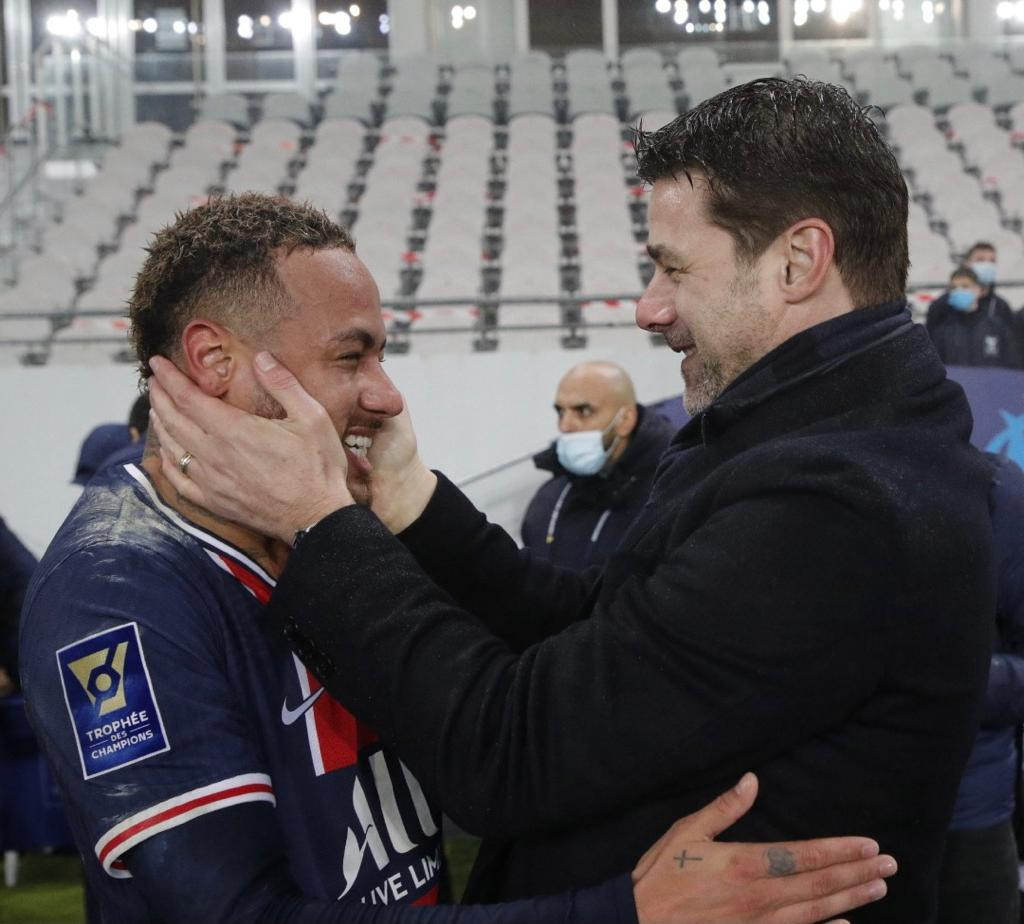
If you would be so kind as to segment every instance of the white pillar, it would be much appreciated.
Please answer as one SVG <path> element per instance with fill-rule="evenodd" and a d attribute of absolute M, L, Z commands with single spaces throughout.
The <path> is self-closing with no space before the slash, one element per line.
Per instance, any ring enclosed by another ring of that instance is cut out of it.
<path fill-rule="evenodd" d="M 779 53 L 781 58 L 786 58 L 791 53 L 794 42 L 794 29 L 792 0 L 777 0 L 776 7 L 776 15 L 778 22 L 779 46 Z M 873 3 L 877 6 L 877 0 L 866 0 L 869 5 Z"/>
<path fill-rule="evenodd" d="M 292 36 L 294 57 L 294 73 L 298 92 L 311 101 L 316 100 L 316 56 L 314 30 L 316 12 L 313 0 L 291 0 L 292 28 L 291 32 Z"/>
<path fill-rule="evenodd" d="M 603 46 L 605 57 L 611 60 L 617 59 L 619 48 L 618 19 L 618 11 L 617 0 L 602 0 L 601 7 Z"/>
<path fill-rule="evenodd" d="M 414 57 L 430 53 L 434 50 L 433 29 L 429 0 L 389 0 L 388 6 L 391 28 L 389 39 L 390 55 L 392 59 Z"/>
<path fill-rule="evenodd" d="M 203 18 L 205 39 L 204 54 L 206 92 L 212 94 L 224 92 L 226 81 L 226 31 L 223 0 L 203 0 Z"/>
<path fill-rule="evenodd" d="M 5 51 L 7 74 L 7 84 L 10 93 L 9 123 L 12 127 L 24 120 L 30 108 L 31 88 L 31 13 L 29 0 L 4 0 L 3 5 L 6 38 Z"/>
<path fill-rule="evenodd" d="M 524 54 L 530 50 L 529 13 L 529 0 L 514 0 L 514 14 L 515 18 L 514 33 L 515 49 L 517 53 Z"/>

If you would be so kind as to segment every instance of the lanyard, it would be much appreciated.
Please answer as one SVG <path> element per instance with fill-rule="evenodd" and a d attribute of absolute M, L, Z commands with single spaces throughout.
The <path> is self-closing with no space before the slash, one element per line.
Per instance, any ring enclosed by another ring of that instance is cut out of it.
<path fill-rule="evenodd" d="M 572 487 L 572 483 L 568 482 L 561 492 L 556 501 L 549 521 L 546 538 L 546 544 L 553 544 L 557 526 L 565 501 Z M 590 537 L 590 543 L 596 543 L 612 511 L 609 507 L 601 515 Z"/>

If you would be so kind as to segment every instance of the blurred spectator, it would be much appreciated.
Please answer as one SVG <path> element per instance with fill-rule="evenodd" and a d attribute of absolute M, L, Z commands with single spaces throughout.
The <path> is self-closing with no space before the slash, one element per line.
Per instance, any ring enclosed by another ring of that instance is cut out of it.
<path fill-rule="evenodd" d="M 995 292 L 995 286 L 997 274 L 997 250 L 991 243 L 980 241 L 972 246 L 965 256 L 964 265 L 973 271 L 982 289 L 980 300 L 982 309 L 990 314 L 995 314 L 1002 320 L 1012 320 L 1014 316 L 1011 306 Z M 948 292 L 936 298 L 930 305 L 925 323 L 929 332 L 956 310 L 949 304 Z"/>
<path fill-rule="evenodd" d="M 941 869 L 938 924 L 1018 924 L 1020 912 L 1017 849 L 1012 824 L 1019 759 L 1015 732 L 1024 719 L 1024 544 L 1020 527 L 1024 519 L 1024 473 L 1009 459 L 992 456 L 996 465 L 990 497 L 997 564 L 997 632 L 981 724 L 957 796 Z"/>
<path fill-rule="evenodd" d="M 127 424 L 103 424 L 93 429 L 82 443 L 73 483 L 84 486 L 91 478 L 108 465 L 138 460 L 141 456 L 144 437 L 148 428 L 149 397 L 147 392 L 137 398 L 130 411 Z"/>
<path fill-rule="evenodd" d="M 657 465 L 675 430 L 666 420 L 636 402 L 633 383 L 623 369 L 610 362 L 587 362 L 572 368 L 559 383 L 555 404 L 560 435 L 550 447 L 534 457 L 536 467 L 554 474 L 539 490 L 528 507 L 522 526 L 522 540 L 538 557 L 577 570 L 605 562 L 647 499 Z"/>
<path fill-rule="evenodd" d="M 34 556 L 0 518 L 0 696 L 6 696 L 18 690 L 18 647 L 17 638 L 20 613 L 25 592 L 37 562 Z"/>
<path fill-rule="evenodd" d="M 943 297 L 947 306 L 944 314 L 933 319 L 931 311 L 926 323 L 934 344 L 942 360 L 948 365 L 977 366 L 993 366 L 1009 368 L 1024 368 L 1024 354 L 1018 336 L 1016 321 L 1012 312 L 1003 300 L 994 295 L 982 282 L 974 269 L 965 266 L 955 270 L 951 277 L 950 289 Z"/>

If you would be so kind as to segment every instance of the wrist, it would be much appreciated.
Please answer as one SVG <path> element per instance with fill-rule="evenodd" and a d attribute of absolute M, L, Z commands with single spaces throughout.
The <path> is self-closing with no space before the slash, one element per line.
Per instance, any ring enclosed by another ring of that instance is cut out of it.
<path fill-rule="evenodd" d="M 335 491 L 320 499 L 317 503 L 304 508 L 288 517 L 287 522 L 282 525 L 278 537 L 294 548 L 303 537 L 324 519 L 339 509 L 354 504 L 354 500 L 347 490 L 341 491 Z"/>
<path fill-rule="evenodd" d="M 422 513 L 436 489 L 437 476 L 417 458 L 414 464 L 407 467 L 402 473 L 374 481 L 372 510 L 394 535 L 400 533 L 413 523 Z"/>

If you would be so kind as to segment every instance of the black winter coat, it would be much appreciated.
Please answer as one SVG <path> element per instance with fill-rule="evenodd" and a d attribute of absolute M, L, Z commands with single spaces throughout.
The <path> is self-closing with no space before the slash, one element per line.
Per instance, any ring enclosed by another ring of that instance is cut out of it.
<path fill-rule="evenodd" d="M 849 313 L 795 336 L 744 373 L 706 412 L 681 429 L 662 462 L 649 503 L 598 580 L 536 562 L 443 479 L 423 515 L 397 541 L 367 509 L 349 506 L 323 520 L 294 552 L 268 608 L 303 659 L 337 698 L 382 735 L 456 822 L 487 837 L 467 899 L 489 901 L 557 891 L 626 871 L 675 818 L 696 810 L 751 769 L 762 779 L 758 803 L 724 837 L 748 841 L 853 834 L 873 836 L 901 863 L 886 900 L 847 914 L 851 921 L 923 924 L 933 919 L 938 864 L 957 786 L 977 724 L 991 652 L 995 582 L 988 498 L 991 467 L 968 442 L 972 418 L 962 389 L 946 376 L 924 329 L 913 324 L 901 302 Z"/>
<path fill-rule="evenodd" d="M 669 422 L 648 408 L 638 405 L 638 421 L 625 450 L 608 473 L 585 477 L 569 474 L 558 461 L 554 445 L 533 457 L 538 469 L 552 472 L 554 477 L 541 486 L 527 507 L 521 530 L 523 543 L 532 549 L 537 558 L 579 571 L 606 562 L 647 500 L 658 463 L 676 430 Z"/>

